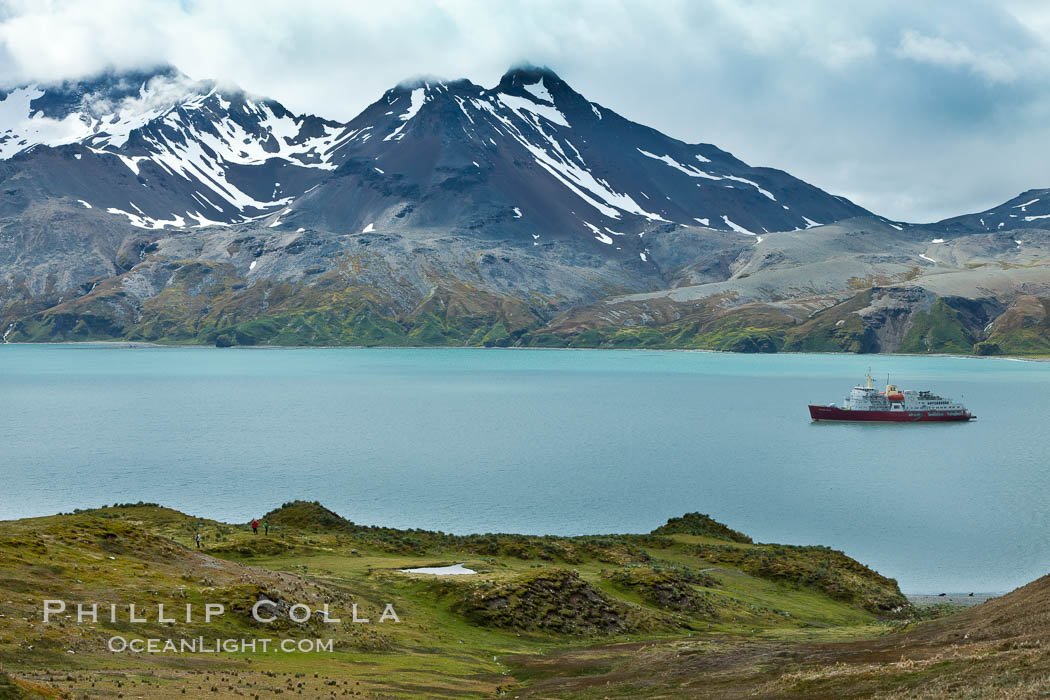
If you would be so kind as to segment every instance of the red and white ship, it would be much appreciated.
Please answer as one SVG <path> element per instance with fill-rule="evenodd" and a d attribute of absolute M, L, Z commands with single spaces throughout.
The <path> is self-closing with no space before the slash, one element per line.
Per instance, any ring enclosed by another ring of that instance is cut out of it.
<path fill-rule="evenodd" d="M 899 390 L 897 386 L 888 384 L 885 391 L 881 392 L 872 387 L 872 379 L 869 373 L 867 377 L 867 386 L 855 386 L 846 398 L 842 407 L 833 404 L 826 406 L 808 405 L 812 421 L 889 422 L 937 422 L 968 421 L 977 418 L 960 403 L 925 391 Z"/>

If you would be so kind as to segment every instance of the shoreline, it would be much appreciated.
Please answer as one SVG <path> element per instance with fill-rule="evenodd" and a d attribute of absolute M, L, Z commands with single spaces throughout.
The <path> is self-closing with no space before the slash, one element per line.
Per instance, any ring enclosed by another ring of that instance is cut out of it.
<path fill-rule="evenodd" d="M 802 355 L 870 357 L 932 358 L 972 360 L 1000 360 L 1024 362 L 1050 362 L 1050 355 L 1019 356 L 1015 355 L 963 355 L 948 353 L 882 353 L 804 352 L 745 353 L 698 348 L 578 348 L 451 346 L 327 345 L 239 345 L 222 348 L 205 344 L 173 344 L 144 341 L 104 340 L 85 341 L 4 342 L 0 345 L 31 346 L 95 346 L 119 349 L 201 349 L 224 350 L 331 350 L 336 349 L 359 350 L 473 350 L 567 352 L 650 352 L 695 353 L 741 356 L 798 356 Z"/>
<path fill-rule="evenodd" d="M 949 604 L 964 607 L 972 607 L 983 603 L 989 600 L 1000 597 L 1006 593 L 968 593 L 917 594 L 904 592 L 904 596 L 915 606 L 921 608 L 930 607 L 941 604 Z"/>

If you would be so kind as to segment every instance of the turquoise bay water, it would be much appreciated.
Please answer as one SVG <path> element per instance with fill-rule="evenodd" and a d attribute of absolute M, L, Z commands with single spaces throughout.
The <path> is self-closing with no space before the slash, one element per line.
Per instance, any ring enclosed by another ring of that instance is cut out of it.
<path fill-rule="evenodd" d="M 1050 364 L 981 359 L 811 355 L 759 356 L 677 352 L 436 349 L 228 349 L 2 345 L 0 349 L 0 519 L 49 514 L 117 502 L 154 501 L 197 515 L 242 523 L 292 499 L 317 500 L 356 522 L 462 533 L 499 531 L 559 534 L 645 532 L 686 511 L 703 511 L 761 541 L 830 545 L 899 580 L 905 592 L 1006 591 L 1050 571 L 1050 475 L 1046 435 L 1050 410 Z M 980 420 L 969 424 L 888 425 L 812 424 L 805 404 L 837 402 L 870 366 L 875 377 L 962 398 Z"/>

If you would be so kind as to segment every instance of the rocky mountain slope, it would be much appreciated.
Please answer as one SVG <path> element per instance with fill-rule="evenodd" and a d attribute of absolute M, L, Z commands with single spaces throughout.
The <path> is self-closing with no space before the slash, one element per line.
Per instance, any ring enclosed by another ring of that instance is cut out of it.
<path fill-rule="evenodd" d="M 1050 354 L 1050 337 L 1041 304 L 1050 294 L 1050 232 L 1036 228 L 941 238 L 929 227 L 900 225 L 860 217 L 807 231 L 771 233 L 736 260 L 726 279 L 646 293 L 614 296 L 566 311 L 550 322 L 550 331 L 573 342 L 594 346 L 706 347 L 750 352 L 809 351 L 1011 354 Z"/>
<path fill-rule="evenodd" d="M 778 170 L 750 166 L 712 145 L 683 143 L 590 102 L 548 69 L 513 68 L 491 89 L 460 81 L 419 80 L 395 86 L 348 123 L 291 113 L 279 104 L 212 81 L 194 82 L 170 68 L 52 86 L 25 86 L 0 94 L 0 330 L 7 341 L 113 339 L 231 344 L 495 345 L 700 347 L 743 351 L 810 350 L 949 352 L 1050 352 L 1044 321 L 1028 300 L 1004 317 L 1019 301 L 1048 297 L 1044 192 L 1033 191 L 990 211 L 922 227 L 890 222 Z"/>
<path fill-rule="evenodd" d="M 934 225 L 950 233 L 969 233 L 1011 231 L 1017 229 L 1037 229 L 1050 228 L 1050 189 L 1037 189 L 1027 191 L 1008 201 L 991 209 L 978 213 L 949 218 Z"/>

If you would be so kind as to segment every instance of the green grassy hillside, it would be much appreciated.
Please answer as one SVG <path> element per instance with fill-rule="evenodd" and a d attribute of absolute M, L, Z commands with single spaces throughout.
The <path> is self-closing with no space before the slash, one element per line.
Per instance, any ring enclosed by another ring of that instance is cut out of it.
<path fill-rule="evenodd" d="M 187 262 L 173 266 L 172 284 L 137 309 L 121 285 L 111 280 L 86 288 L 91 290 L 38 312 L 5 316 L 9 342 L 41 342 L 117 340 L 222 346 L 390 346 L 697 349 L 749 353 L 802 352 L 873 352 L 1042 355 L 1050 354 L 1050 323 L 1045 309 L 1050 300 L 1023 296 L 1003 313 L 1000 302 L 943 298 L 884 314 L 867 312 L 888 289 L 863 289 L 844 301 L 799 318 L 771 304 L 753 303 L 723 308 L 719 298 L 710 298 L 679 309 L 665 310 L 641 324 L 619 325 L 585 314 L 572 323 L 550 318 L 558 308 L 555 300 L 542 297 L 517 299 L 481 291 L 452 280 L 408 311 L 397 311 L 398 303 L 366 286 L 347 286 L 340 273 L 329 273 L 308 284 L 265 281 L 247 288 L 225 265 Z M 998 306 L 990 317 L 985 310 Z"/>
<path fill-rule="evenodd" d="M 913 612 L 894 583 L 838 552 L 817 548 L 789 548 L 752 544 L 747 536 L 698 513 L 673 519 L 650 534 L 559 537 L 493 534 L 463 536 L 357 525 L 316 503 L 291 502 L 265 515 L 270 535 L 253 535 L 247 526 L 199 518 L 151 504 L 120 505 L 70 514 L 0 523 L 0 658 L 9 677 L 0 687 L 6 693 L 54 692 L 86 697 L 134 697 L 235 696 L 238 691 L 255 697 L 373 695 L 388 697 L 487 697 L 505 690 L 524 691 L 546 676 L 532 668 L 511 669 L 506 659 L 536 659 L 545 654 L 646 640 L 660 648 L 677 639 L 830 640 L 879 636 Z M 132 638 L 246 638 L 333 639 L 332 652 L 275 654 L 254 650 L 216 653 L 114 654 L 105 647 L 114 634 Z M 158 603 L 173 611 L 220 601 L 228 612 L 219 620 L 167 623 L 148 613 L 146 623 L 132 625 L 124 616 L 78 624 L 73 603 L 94 601 L 155 611 Z M 313 616 L 301 625 L 290 618 L 289 607 L 299 601 L 316 610 L 327 603 L 341 622 L 333 625 Z M 400 569 L 461 563 L 477 574 L 445 577 L 407 573 Z M 274 603 L 277 621 L 264 625 L 251 618 L 251 607 L 262 598 Z M 43 599 L 69 600 L 70 608 L 46 625 L 41 618 Z M 389 603 L 401 621 L 377 622 Z M 368 624 L 351 621 L 354 604 Z M 202 534 L 203 550 L 194 547 L 195 534 Z"/>

